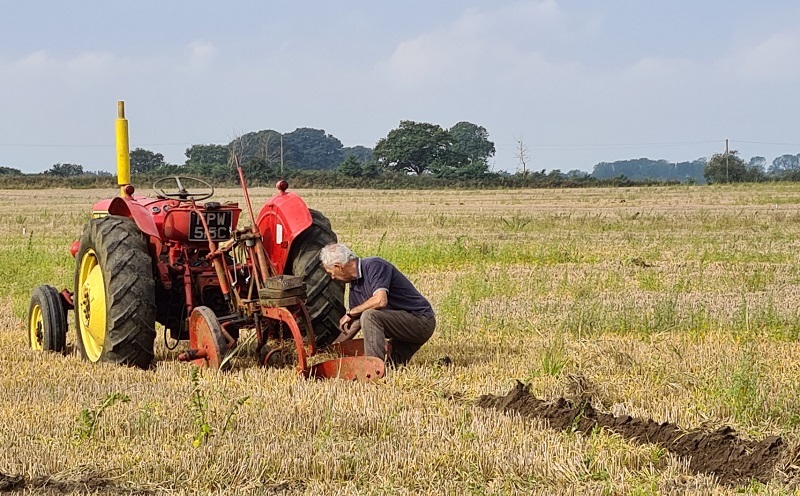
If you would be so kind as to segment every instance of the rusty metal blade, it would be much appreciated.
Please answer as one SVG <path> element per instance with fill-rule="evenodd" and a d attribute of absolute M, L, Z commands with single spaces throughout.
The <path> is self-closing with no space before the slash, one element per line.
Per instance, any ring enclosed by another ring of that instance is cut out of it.
<path fill-rule="evenodd" d="M 352 340 L 336 343 L 328 347 L 328 350 L 340 356 L 345 357 L 365 356 L 364 339 L 353 339 Z"/>
<path fill-rule="evenodd" d="M 385 366 L 384 361 L 378 358 L 361 356 L 355 357 L 351 356 L 323 361 L 313 366 L 305 372 L 306 378 L 355 380 L 365 382 L 376 380 L 385 376 Z"/>

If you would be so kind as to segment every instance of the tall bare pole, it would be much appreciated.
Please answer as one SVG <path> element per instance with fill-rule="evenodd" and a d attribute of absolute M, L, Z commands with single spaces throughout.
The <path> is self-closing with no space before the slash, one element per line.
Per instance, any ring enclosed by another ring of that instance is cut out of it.
<path fill-rule="evenodd" d="M 729 179 L 729 159 L 728 161 L 729 153 L 729 141 L 726 137 L 725 161 L 726 159 L 726 182 L 730 182 Z"/>
<path fill-rule="evenodd" d="M 281 175 L 283 175 L 284 165 L 284 155 L 283 140 L 283 136 L 281 133 L 280 138 L 280 153 L 281 165 L 280 169 Z"/>

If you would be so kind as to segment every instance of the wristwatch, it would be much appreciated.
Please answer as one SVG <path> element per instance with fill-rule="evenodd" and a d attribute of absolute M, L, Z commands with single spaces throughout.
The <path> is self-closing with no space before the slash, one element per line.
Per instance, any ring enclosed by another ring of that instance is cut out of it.
<path fill-rule="evenodd" d="M 356 316 L 355 316 L 349 312 L 347 312 L 346 315 L 350 318 L 355 320 L 356 318 Z"/>

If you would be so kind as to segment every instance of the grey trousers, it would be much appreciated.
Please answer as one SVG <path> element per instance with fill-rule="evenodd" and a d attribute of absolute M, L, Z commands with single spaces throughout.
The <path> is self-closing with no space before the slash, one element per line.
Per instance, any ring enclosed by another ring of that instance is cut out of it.
<path fill-rule="evenodd" d="M 436 325 L 435 317 L 416 316 L 406 311 L 382 309 L 370 309 L 363 312 L 360 317 L 361 328 L 364 338 L 366 355 L 388 360 L 396 365 L 405 365 L 411 358 L 432 335 Z M 386 356 L 386 338 L 390 339 L 390 356 Z"/>

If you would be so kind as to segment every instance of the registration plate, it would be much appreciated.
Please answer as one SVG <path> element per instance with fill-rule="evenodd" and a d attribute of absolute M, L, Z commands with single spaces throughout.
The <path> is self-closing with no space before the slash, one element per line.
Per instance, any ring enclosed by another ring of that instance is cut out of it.
<path fill-rule="evenodd" d="M 210 233 L 212 241 L 223 241 L 229 239 L 231 236 L 233 213 L 232 211 L 209 211 L 203 213 Z M 191 212 L 189 239 L 191 241 L 208 241 L 203 226 L 196 212 Z"/>

